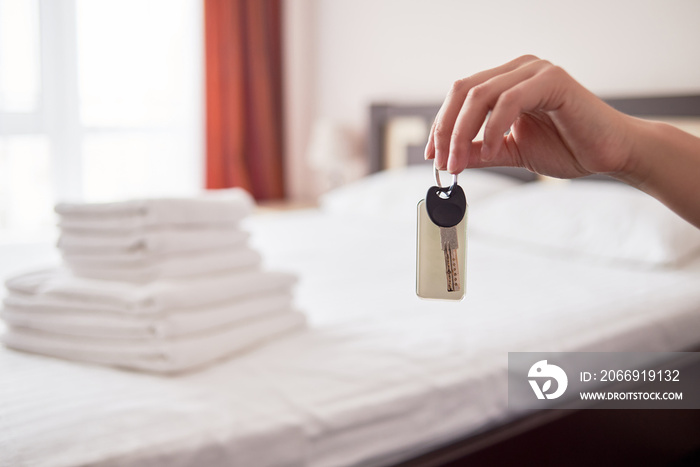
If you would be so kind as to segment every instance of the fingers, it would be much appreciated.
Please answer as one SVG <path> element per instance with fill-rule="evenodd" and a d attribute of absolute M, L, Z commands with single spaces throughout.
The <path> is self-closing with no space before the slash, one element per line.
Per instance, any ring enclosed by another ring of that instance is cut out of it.
<path fill-rule="evenodd" d="M 500 153 L 504 140 L 504 134 L 521 114 L 538 110 L 554 110 L 562 105 L 563 94 L 561 90 L 568 76 L 565 71 L 560 68 L 547 63 L 546 65 L 538 68 L 537 72 L 528 78 L 503 91 L 498 97 L 484 131 L 484 144 L 481 150 L 481 158 L 485 163 Z"/>
<path fill-rule="evenodd" d="M 470 89 L 457 118 L 451 136 L 447 169 L 452 173 L 459 173 L 467 166 L 470 155 L 471 142 L 477 135 L 489 111 L 494 108 L 501 94 L 521 82 L 534 76 L 543 69 L 552 65 L 545 61 L 537 60 L 523 65 L 511 71 L 496 76 Z"/>
<path fill-rule="evenodd" d="M 472 168 L 497 167 L 515 167 L 519 166 L 517 157 L 516 156 L 505 143 L 508 137 L 501 135 L 503 142 L 497 151 L 493 151 L 488 159 L 482 156 L 483 146 L 483 141 L 477 141 L 471 142 L 470 152 L 471 156 L 469 162 L 469 167 Z"/>
<path fill-rule="evenodd" d="M 535 56 L 523 56 L 498 67 L 478 73 L 468 78 L 456 81 L 449 92 L 439 111 L 431 130 L 425 154 L 426 159 L 436 158 L 436 166 L 442 170 L 446 168 L 452 134 L 456 120 L 463 106 L 470 89 L 498 75 L 514 70 L 527 63 L 538 60 Z"/>

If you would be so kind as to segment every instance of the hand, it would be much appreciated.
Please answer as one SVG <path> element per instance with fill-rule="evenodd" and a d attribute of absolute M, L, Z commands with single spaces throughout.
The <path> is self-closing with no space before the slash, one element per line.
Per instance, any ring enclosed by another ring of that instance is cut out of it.
<path fill-rule="evenodd" d="M 503 65 L 455 82 L 442 105 L 431 130 L 425 153 L 426 159 L 436 158 L 436 167 L 457 174 L 467 167 L 511 166 L 522 167 L 536 173 L 562 178 L 574 178 L 596 173 L 622 174 L 633 165 L 632 154 L 633 137 L 630 133 L 634 119 L 613 109 L 583 87 L 562 69 L 534 56 L 524 56 Z M 491 114 L 486 124 L 483 143 L 474 140 L 490 110 Z"/>

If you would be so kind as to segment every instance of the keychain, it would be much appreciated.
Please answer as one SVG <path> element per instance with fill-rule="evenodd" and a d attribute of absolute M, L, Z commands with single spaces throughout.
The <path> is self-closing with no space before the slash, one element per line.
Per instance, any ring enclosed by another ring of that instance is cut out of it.
<path fill-rule="evenodd" d="M 435 167 L 435 176 L 436 186 L 432 186 L 428 191 L 425 198 L 418 203 L 416 277 L 416 294 L 422 298 L 456 300 L 462 300 L 465 294 L 465 279 L 467 204 L 463 189 L 457 183 L 457 175 L 452 175 L 452 184 L 448 187 L 441 187 L 439 172 Z"/>

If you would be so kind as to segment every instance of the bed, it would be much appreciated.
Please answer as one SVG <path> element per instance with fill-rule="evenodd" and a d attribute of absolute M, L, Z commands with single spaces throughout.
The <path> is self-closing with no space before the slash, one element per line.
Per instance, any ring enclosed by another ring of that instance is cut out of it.
<path fill-rule="evenodd" d="M 0 349 L 0 466 L 147 465 L 151 466 L 230 465 L 250 466 L 445 465 L 563 416 L 562 412 L 518 413 L 508 408 L 506 380 L 508 351 L 675 351 L 696 349 L 700 343 L 700 256 L 693 253 L 693 231 L 678 227 L 678 238 L 691 238 L 677 249 L 648 256 L 643 264 L 624 257 L 611 260 L 602 255 L 579 258 L 563 248 L 554 252 L 491 237 L 489 229 L 475 229 L 499 197 L 532 184 L 491 173 L 465 173 L 460 179 L 469 200 L 475 233 L 469 239 L 466 300 L 456 303 L 425 301 L 415 297 L 415 204 L 432 180 L 430 164 L 385 171 L 326 195 L 318 209 L 259 214 L 246 225 L 269 266 L 298 273 L 297 306 L 309 315 L 310 330 L 201 371 L 174 377 L 160 377 L 64 361 Z M 387 119 L 394 115 L 432 119 L 436 106 L 376 105 L 371 132 L 373 168 L 383 169 Z M 658 209 L 649 223 L 664 226 L 673 221 Z M 683 116 L 700 115 L 700 101 L 694 96 L 680 101 L 696 103 Z M 696 438 L 685 449 L 698 449 Z M 497 215 L 491 227 L 500 227 Z M 658 114 L 645 109 L 634 113 Z"/>

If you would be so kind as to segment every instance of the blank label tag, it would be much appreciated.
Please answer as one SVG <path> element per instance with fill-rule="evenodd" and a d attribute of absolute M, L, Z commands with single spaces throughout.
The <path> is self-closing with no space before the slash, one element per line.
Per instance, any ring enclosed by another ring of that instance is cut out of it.
<path fill-rule="evenodd" d="M 425 200 L 421 200 L 417 207 L 417 242 L 416 265 L 416 292 L 419 297 L 429 299 L 460 300 L 464 298 L 466 287 L 466 255 L 467 243 L 466 230 L 468 214 L 468 207 L 462 220 L 456 227 L 459 246 L 457 250 L 457 260 L 459 264 L 460 290 L 448 291 L 445 261 L 445 256 L 441 245 L 440 228 L 432 222 L 427 213 Z"/>

